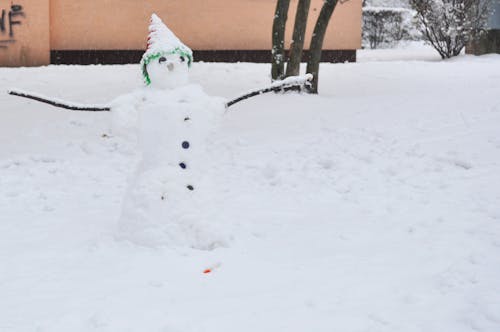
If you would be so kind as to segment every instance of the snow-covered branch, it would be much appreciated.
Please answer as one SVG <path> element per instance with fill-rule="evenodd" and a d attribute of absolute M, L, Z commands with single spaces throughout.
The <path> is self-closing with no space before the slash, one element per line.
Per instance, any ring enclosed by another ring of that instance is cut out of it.
<path fill-rule="evenodd" d="M 251 91 L 226 103 L 226 107 L 228 108 L 237 103 L 252 97 L 271 92 L 283 92 L 291 90 L 301 90 L 312 81 L 314 75 L 310 74 L 299 76 L 291 76 L 279 81 L 274 81 L 269 87 Z"/>
<path fill-rule="evenodd" d="M 55 98 L 45 96 L 41 94 L 29 92 L 17 89 L 12 89 L 8 90 L 8 94 L 21 97 L 30 99 L 57 107 L 75 111 L 110 111 L 110 107 L 106 105 L 93 105 L 70 102 Z"/>

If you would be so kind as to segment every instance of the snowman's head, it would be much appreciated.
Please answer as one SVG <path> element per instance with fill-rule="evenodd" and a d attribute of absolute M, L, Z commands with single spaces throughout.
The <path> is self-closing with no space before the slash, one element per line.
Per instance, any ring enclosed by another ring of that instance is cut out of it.
<path fill-rule="evenodd" d="M 189 79 L 188 76 L 188 70 L 192 61 L 192 55 L 179 49 L 176 49 L 170 52 L 159 52 L 150 55 L 143 60 L 142 67 L 143 75 L 146 85 L 156 88 L 163 89 L 169 89 L 188 84 Z"/>
<path fill-rule="evenodd" d="M 149 34 L 148 38 L 147 49 L 142 58 L 141 63 L 142 74 L 146 85 L 162 89 L 169 89 L 188 84 L 188 70 L 193 60 L 193 55 L 192 50 L 180 41 L 175 35 L 162 21 L 156 14 L 151 15 L 151 23 L 149 27 Z"/>

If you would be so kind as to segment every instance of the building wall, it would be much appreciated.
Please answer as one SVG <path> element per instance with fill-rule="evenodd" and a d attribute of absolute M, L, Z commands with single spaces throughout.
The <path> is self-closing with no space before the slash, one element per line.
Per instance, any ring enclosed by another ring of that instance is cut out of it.
<path fill-rule="evenodd" d="M 488 29 L 491 29 L 500 30 L 500 0 L 492 0 L 492 13 L 488 22 Z"/>
<path fill-rule="evenodd" d="M 470 43 L 466 47 L 466 53 L 478 55 L 481 55 L 489 53 L 496 53 L 500 54 L 500 0 L 492 0 L 492 12 L 489 18 L 486 30 L 480 37 L 479 39 Z"/>
<path fill-rule="evenodd" d="M 49 63 L 50 51 L 78 51 L 141 50 L 145 49 L 148 23 L 151 13 L 156 12 L 172 30 L 189 46 L 195 50 L 227 50 L 236 51 L 269 50 L 271 46 L 271 31 L 276 1 L 270 0 L 143 0 L 88 0 L 84 1 L 58 0 L 15 0 L 14 3 L 22 6 L 25 14 L 22 18 L 23 24 L 15 26 L 16 42 L 6 48 L 0 49 L 0 65 L 36 65 Z M 324 50 L 357 50 L 361 44 L 361 0 L 350 0 L 338 4 L 327 33 L 324 45 Z M 321 8 L 323 0 L 312 0 L 308 28 L 307 49 L 314 24 Z M 297 0 L 291 1 L 287 33 L 288 45 L 292 32 Z M 0 0 L 1 7 L 9 7 L 11 1 Z"/>
<path fill-rule="evenodd" d="M 49 5 L 49 0 L 21 0 L 17 1 L 5 0 L 0 0 L 0 66 L 34 66 L 48 64 L 50 60 Z"/>

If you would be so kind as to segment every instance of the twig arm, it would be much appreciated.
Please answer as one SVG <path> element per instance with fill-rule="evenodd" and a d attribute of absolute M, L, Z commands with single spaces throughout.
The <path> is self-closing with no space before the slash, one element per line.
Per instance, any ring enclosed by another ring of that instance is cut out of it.
<path fill-rule="evenodd" d="M 309 85 L 313 77 L 311 74 L 307 74 L 303 76 L 295 76 L 289 77 L 284 80 L 280 81 L 276 81 L 272 83 L 270 87 L 260 89 L 252 91 L 233 99 L 226 103 L 226 109 L 237 103 L 255 96 L 271 92 L 284 92 L 292 90 L 301 91 L 308 85 Z"/>
<path fill-rule="evenodd" d="M 34 100 L 40 102 L 44 103 L 60 108 L 76 111 L 92 111 L 96 112 L 101 111 L 110 111 L 110 107 L 102 105 L 92 105 L 78 104 L 69 102 L 32 93 L 19 90 L 9 90 L 8 94 Z"/>
<path fill-rule="evenodd" d="M 280 81 L 275 81 L 269 87 L 256 90 L 249 92 L 226 103 L 226 109 L 237 103 L 252 97 L 271 92 L 284 92 L 292 90 L 302 91 L 306 87 L 308 86 L 313 78 L 312 74 L 307 74 L 303 76 L 292 76 Z M 24 91 L 12 89 L 8 91 L 8 94 L 25 98 L 48 104 L 56 107 L 76 111 L 91 111 L 93 112 L 108 111 L 112 109 L 106 105 L 98 105 L 78 104 L 54 98 L 50 98 L 42 95 Z"/>

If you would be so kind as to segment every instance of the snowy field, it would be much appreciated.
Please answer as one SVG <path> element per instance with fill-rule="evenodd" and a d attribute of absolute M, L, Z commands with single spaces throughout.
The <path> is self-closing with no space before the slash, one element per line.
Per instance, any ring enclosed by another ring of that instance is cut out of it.
<path fill-rule="evenodd" d="M 104 103 L 141 85 L 139 66 L 51 66 L 40 68 L 0 68 L 0 271 L 0 331 L 41 331 L 276 332 L 449 332 L 500 332 L 500 55 L 466 56 L 443 62 L 433 52 L 383 51 L 361 51 L 358 64 L 322 64 L 319 95 L 264 95 L 236 105 L 225 116 L 221 127 L 210 139 L 209 153 L 212 162 L 206 165 L 206 174 L 213 182 L 213 223 L 224 246 L 213 250 L 199 250 L 184 246 L 139 246 L 117 237 L 117 222 L 128 181 L 140 157 L 133 139 L 109 134 L 110 113 L 74 113 L 2 93 L 12 86 L 83 103 Z M 203 86 L 207 93 L 228 98 L 269 83 L 269 65 L 194 63 L 190 79 Z"/>

